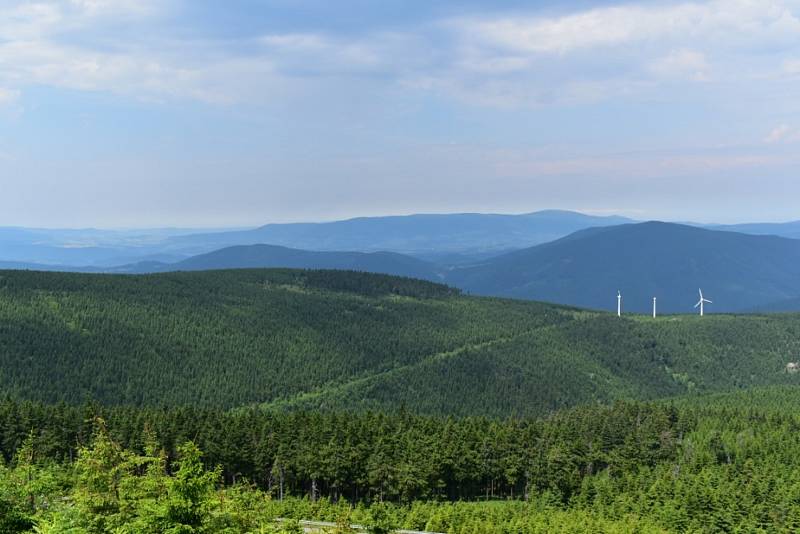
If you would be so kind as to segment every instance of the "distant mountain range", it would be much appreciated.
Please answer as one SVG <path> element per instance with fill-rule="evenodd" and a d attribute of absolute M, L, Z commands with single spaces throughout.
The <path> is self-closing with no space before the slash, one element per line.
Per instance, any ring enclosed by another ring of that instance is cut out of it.
<path fill-rule="evenodd" d="M 231 269 L 264 268 L 326 269 L 388 274 L 405 277 L 436 281 L 443 281 L 442 269 L 436 264 L 401 254 L 389 252 L 374 252 L 370 253 L 356 252 L 309 251 L 271 245 L 243 245 L 230 247 L 199 255 L 174 263 L 169 263 L 154 261 L 145 261 L 109 268 L 87 266 L 79 267 L 18 262 L 0 262 L 0 269 L 16 270 L 119 274 L 142 274 L 184 271 L 197 271 Z"/>
<path fill-rule="evenodd" d="M 800 296 L 800 240 L 769 236 L 756 236 L 726 231 L 715 231 L 671 223 L 650 222 L 584 230 L 550 243 L 499 256 L 477 265 L 453 269 L 448 273 L 447 282 L 460 288 L 479 294 L 541 300 L 599 309 L 615 310 L 617 290 L 622 290 L 626 311 L 650 312 L 653 297 L 657 297 L 659 309 L 665 312 L 692 312 L 700 287 L 714 303 L 707 308 L 713 311 L 734 311 L 747 310 Z"/>
<path fill-rule="evenodd" d="M 601 217 L 566 211 L 551 210 L 519 215 L 481 214 L 431 214 L 362 218 L 324 223 L 273 224 L 245 231 L 180 236 L 169 239 L 170 246 L 186 250 L 237 245 L 265 243 L 309 250 L 332 251 L 352 250 L 365 252 L 376 251 L 391 251 L 415 255 L 474 254 L 497 253 L 548 242 L 585 228 L 621 224 L 632 221 L 622 217 Z"/>
<path fill-rule="evenodd" d="M 617 289 L 623 292 L 626 311 L 649 312 L 656 296 L 661 313 L 692 312 L 700 286 L 714 302 L 708 311 L 800 311 L 800 239 L 740 233 L 734 229 L 765 233 L 781 230 L 791 236 L 800 223 L 701 227 L 668 223 L 630 223 L 621 218 L 593 217 L 570 212 L 549 211 L 523 215 L 425 215 L 348 220 L 334 223 L 271 225 L 254 230 L 193 234 L 180 230 L 162 231 L 157 239 L 123 232 L 113 238 L 93 231 L 62 231 L 61 238 L 37 231 L 0 229 L 0 240 L 16 243 L 18 251 L 30 238 L 37 241 L 31 246 L 57 250 L 58 238 L 71 240 L 60 263 L 57 255 L 48 255 L 43 262 L 13 259 L 2 261 L 7 248 L 0 248 L 0 268 L 134 274 L 173 271 L 278 267 L 349 270 L 389 274 L 444 282 L 476 294 L 531 299 L 609 310 L 615 309 Z M 92 256 L 112 249 L 119 262 L 108 266 L 101 261 L 74 265 L 82 250 Z M 240 244 L 203 252 L 205 248 L 237 240 L 246 243 L 260 239 L 298 242 L 295 247 L 270 244 Z M 404 253 L 362 250 L 382 246 L 410 249 Z M 560 238 L 520 249 L 521 244 L 555 237 Z M 313 251 L 301 248 L 315 244 L 321 248 Z M 98 247 L 82 247 L 91 239 Z M 340 250 L 323 250 L 330 247 L 344 247 Z"/>
<path fill-rule="evenodd" d="M 172 264 L 137 264 L 115 270 L 129 273 L 275 267 L 351 270 L 391 274 L 444 282 L 475 294 L 538 300 L 606 310 L 615 310 L 617 289 L 623 292 L 626 312 L 651 312 L 652 297 L 657 297 L 659 311 L 666 313 L 691 313 L 701 286 L 714 303 L 708 306 L 708 311 L 783 311 L 800 310 L 800 240 L 711 230 L 669 223 L 648 222 L 582 230 L 556 241 L 482 260 L 473 264 L 452 267 L 395 253 L 314 252 L 269 245 L 233 246 Z"/>
<path fill-rule="evenodd" d="M 0 228 L 0 261 L 82 267 L 108 268 L 145 261 L 172 263 L 197 255 L 236 245 L 270 244 L 298 249 L 322 251 L 398 252 L 441 263 L 465 263 L 501 253 L 550 241 L 584 228 L 632 222 L 622 217 L 598 217 L 575 212 L 551 210 L 519 215 L 481 214 L 438 214 L 360 218 L 324 223 L 273 224 L 246 230 L 193 232 L 183 229 L 169 229 L 125 231 L 81 230 L 51 230 L 16 228 Z"/>
<path fill-rule="evenodd" d="M 272 224 L 253 229 L 199 231 L 187 229 L 113 230 L 79 229 L 71 230 L 0 228 L 0 261 L 51 266 L 73 270 L 107 270 L 133 264 L 175 263 L 196 256 L 232 246 L 266 244 L 298 249 L 320 251 L 397 252 L 443 265 L 462 265 L 484 260 L 490 257 L 556 240 L 583 229 L 612 226 L 637 222 L 620 216 L 601 217 L 563 210 L 549 210 L 517 215 L 464 213 L 460 214 L 426 214 L 403 216 L 369 217 L 324 223 Z M 764 235 L 769 234 L 800 239 L 800 221 L 781 224 L 763 223 L 735 225 L 694 225 L 714 229 Z"/>
<path fill-rule="evenodd" d="M 436 265 L 412 257 L 390 252 L 376 252 L 370 253 L 354 252 L 306 251 L 271 245 L 247 245 L 230 247 L 198 256 L 173 264 L 148 269 L 146 265 L 140 267 L 140 271 L 192 271 L 239 268 L 268 268 L 273 267 L 313 269 L 331 269 L 379 273 L 431 280 L 439 280 Z"/>

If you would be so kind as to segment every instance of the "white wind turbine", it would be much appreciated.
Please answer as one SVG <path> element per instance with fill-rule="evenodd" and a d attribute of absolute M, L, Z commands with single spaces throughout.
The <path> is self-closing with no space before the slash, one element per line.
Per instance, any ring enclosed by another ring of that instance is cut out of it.
<path fill-rule="evenodd" d="M 696 305 L 693 307 L 698 308 L 699 306 L 700 312 L 700 313 L 701 318 L 704 314 L 704 303 L 713 303 L 712 301 L 704 298 L 701 289 L 699 289 L 699 295 L 700 299 Z"/>
<path fill-rule="evenodd" d="M 619 317 L 621 316 L 622 306 L 622 298 L 621 291 L 618 291 L 617 302 L 618 306 L 617 307 L 617 316 Z"/>

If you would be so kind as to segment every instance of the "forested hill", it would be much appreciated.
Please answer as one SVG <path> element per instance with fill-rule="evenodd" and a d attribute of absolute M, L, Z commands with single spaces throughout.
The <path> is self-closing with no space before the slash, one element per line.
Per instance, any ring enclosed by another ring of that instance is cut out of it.
<path fill-rule="evenodd" d="M 496 257 L 476 266 L 454 270 L 448 275 L 447 282 L 475 293 L 558 302 L 598 309 L 615 310 L 617 290 L 623 293 L 625 308 L 630 311 L 649 312 L 655 296 L 662 311 L 674 313 L 693 313 L 699 287 L 714 302 L 707 307 L 711 311 L 745 311 L 800 296 L 800 240 L 769 236 L 757 236 L 725 231 L 715 231 L 671 223 L 650 222 L 584 230 L 554 242 Z"/>
<path fill-rule="evenodd" d="M 13 396 L 51 402 L 81 403 L 90 398 L 111 404 L 233 407 L 258 403 L 277 408 L 400 409 L 429 414 L 486 415 L 539 414 L 564 406 L 623 398 L 653 398 L 695 391 L 720 391 L 752 385 L 797 382 L 798 376 L 784 373 L 785 365 L 800 356 L 800 317 L 793 315 L 626 318 L 533 302 L 469 297 L 443 285 L 410 279 L 353 272 L 278 270 L 231 270 L 134 276 L 0 271 L 0 390 Z"/>
<path fill-rule="evenodd" d="M 438 279 L 434 265 L 412 257 L 390 252 L 374 252 L 370 253 L 354 252 L 310 251 L 294 249 L 281 246 L 259 244 L 261 245 L 234 246 L 193 257 L 171 265 L 164 265 L 160 270 L 183 271 L 243 268 L 276 268 L 333 269 L 371 272 L 431 280 Z"/>

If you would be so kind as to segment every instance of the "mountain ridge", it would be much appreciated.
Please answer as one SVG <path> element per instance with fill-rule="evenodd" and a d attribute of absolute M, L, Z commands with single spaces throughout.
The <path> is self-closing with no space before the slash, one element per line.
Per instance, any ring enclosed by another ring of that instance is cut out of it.
<path fill-rule="evenodd" d="M 583 230 L 556 241 L 492 258 L 478 265 L 457 268 L 448 273 L 448 283 L 477 294 L 533 299 L 607 310 L 616 308 L 616 290 L 622 290 L 628 310 L 646 313 L 651 310 L 652 297 L 658 297 L 659 309 L 665 312 L 692 312 L 699 286 L 704 288 L 715 303 L 708 310 L 735 311 L 800 296 L 800 241 L 774 236 L 757 236 L 735 232 L 710 230 L 684 225 L 652 221 L 641 223 Z"/>
<path fill-rule="evenodd" d="M 136 274 L 142 273 L 240 268 L 288 268 L 349 270 L 389 274 L 443 282 L 476 294 L 538 300 L 605 310 L 615 310 L 617 289 L 623 292 L 626 312 L 650 313 L 653 297 L 657 297 L 660 313 L 693 313 L 698 289 L 703 288 L 714 303 L 706 307 L 709 312 L 766 310 L 772 305 L 784 311 L 800 304 L 800 241 L 776 236 L 749 234 L 655 221 L 600 227 L 585 228 L 560 239 L 525 249 L 484 257 L 463 257 L 455 264 L 439 263 L 393 252 L 313 251 L 264 244 L 231 246 L 174 263 L 142 262 L 113 268 L 10 265 L 24 268 Z"/>
<path fill-rule="evenodd" d="M 486 213 L 428 213 L 351 218 L 335 221 L 266 224 L 251 228 L 213 229 L 160 228 L 132 230 L 70 229 L 50 229 L 15 227 L 0 227 L 0 261 L 46 265 L 61 268 L 111 270 L 141 262 L 175 263 L 194 256 L 235 245 L 269 244 L 316 251 L 397 252 L 435 263 L 464 264 L 555 240 L 585 228 L 611 226 L 639 222 L 619 215 L 593 215 L 567 210 L 551 209 L 518 214 Z M 749 223 L 725 225 L 686 223 L 698 227 L 724 231 L 738 231 L 760 235 L 772 234 L 800 239 L 800 221 L 783 223 Z"/>
<path fill-rule="evenodd" d="M 224 241 L 231 244 L 249 244 L 262 243 L 322 251 L 335 250 L 349 250 L 365 252 L 390 251 L 408 254 L 430 252 L 472 252 L 501 251 L 545 242 L 588 226 L 623 223 L 631 220 L 617 216 L 595 216 L 564 210 L 546 210 L 516 215 L 475 213 L 420 214 L 374 217 L 359 217 L 332 222 L 269 224 L 251 230 L 222 234 L 210 234 L 174 237 L 171 243 L 187 245 L 208 239 L 218 243 Z"/>
<path fill-rule="evenodd" d="M 343 251 L 309 251 L 267 244 L 233 246 L 190 258 L 177 263 L 163 266 L 162 270 L 180 271 L 213 270 L 236 268 L 284 268 L 329 269 L 369 272 L 410 277 L 434 281 L 439 279 L 435 267 L 427 262 L 397 253 L 381 251 L 368 253 Z"/>

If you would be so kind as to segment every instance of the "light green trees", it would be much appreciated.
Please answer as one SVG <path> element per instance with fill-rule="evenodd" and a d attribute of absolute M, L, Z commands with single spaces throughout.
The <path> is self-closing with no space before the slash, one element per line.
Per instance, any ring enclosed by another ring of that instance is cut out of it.
<path fill-rule="evenodd" d="M 215 486 L 221 478 L 220 470 L 206 471 L 201 461 L 201 453 L 195 444 L 188 442 L 178 448 L 179 466 L 175 476 L 169 479 L 167 500 L 165 504 L 165 519 L 169 528 L 165 531 L 171 534 L 189 534 L 197 532 L 204 532 L 204 527 L 210 518 L 215 496 Z"/>

